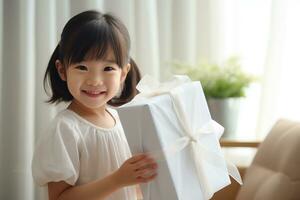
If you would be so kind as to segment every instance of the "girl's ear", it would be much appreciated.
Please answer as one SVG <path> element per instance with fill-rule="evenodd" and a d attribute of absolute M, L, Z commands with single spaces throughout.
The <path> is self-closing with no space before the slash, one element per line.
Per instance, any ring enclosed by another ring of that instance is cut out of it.
<path fill-rule="evenodd" d="M 56 60 L 55 63 L 57 71 L 60 77 L 63 81 L 66 81 L 66 71 L 62 64 L 59 60 Z"/>
<path fill-rule="evenodd" d="M 127 75 L 130 70 L 131 66 L 129 62 L 127 65 L 122 68 L 121 77 L 121 82 L 122 84 L 125 80 Z"/>

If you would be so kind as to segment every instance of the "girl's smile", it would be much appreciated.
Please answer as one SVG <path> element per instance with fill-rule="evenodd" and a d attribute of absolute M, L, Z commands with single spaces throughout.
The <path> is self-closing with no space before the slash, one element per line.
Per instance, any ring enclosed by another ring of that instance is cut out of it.
<path fill-rule="evenodd" d="M 83 93 L 90 97 L 94 98 L 98 97 L 102 95 L 105 95 L 106 93 L 106 91 L 102 91 L 92 90 L 82 90 Z"/>

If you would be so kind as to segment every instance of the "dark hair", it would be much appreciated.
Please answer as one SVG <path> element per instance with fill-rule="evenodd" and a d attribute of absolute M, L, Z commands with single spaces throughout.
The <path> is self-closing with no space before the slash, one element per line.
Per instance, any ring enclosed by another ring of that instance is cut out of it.
<path fill-rule="evenodd" d="M 130 48 L 130 39 L 128 31 L 122 22 L 115 17 L 109 14 L 101 14 L 100 12 L 91 10 L 83 12 L 71 18 L 67 23 L 62 31 L 61 38 L 51 57 L 46 70 L 44 78 L 44 89 L 48 95 L 47 86 L 51 86 L 52 94 L 47 103 L 58 103 L 62 101 L 66 102 L 71 101 L 73 97 L 68 90 L 67 83 L 60 78 L 55 65 L 56 60 L 60 60 L 65 68 L 67 65 L 80 62 L 86 59 L 94 59 L 96 60 L 108 57 L 109 50 L 112 50 L 115 57 L 116 63 L 121 68 L 128 63 L 131 63 L 131 68 L 127 75 L 121 95 L 112 99 L 112 100 L 107 103 L 114 106 L 118 106 L 128 102 L 137 94 L 136 85 L 139 81 L 141 77 L 138 67 L 129 54 Z"/>

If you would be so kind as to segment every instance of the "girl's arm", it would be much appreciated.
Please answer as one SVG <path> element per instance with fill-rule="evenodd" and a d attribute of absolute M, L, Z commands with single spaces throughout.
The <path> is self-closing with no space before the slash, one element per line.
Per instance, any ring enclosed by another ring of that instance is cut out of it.
<path fill-rule="evenodd" d="M 73 186 L 63 181 L 57 182 L 52 182 L 48 184 L 49 200 L 65 200 L 70 199 L 74 200 L 79 199 L 102 199 L 115 191 L 120 188 L 119 184 L 115 182 L 114 174 L 108 176 L 103 179 L 78 186 Z"/>
<path fill-rule="evenodd" d="M 102 199 L 119 189 L 126 186 L 147 182 L 152 180 L 156 177 L 156 173 L 157 165 L 154 160 L 145 154 L 134 156 L 126 161 L 124 163 L 117 171 L 106 177 L 102 179 L 91 182 L 83 185 L 77 186 L 72 186 L 63 181 L 59 182 L 52 182 L 48 183 L 49 200 L 66 200 L 70 199 L 75 200 L 79 199 L 80 200 L 85 199 L 87 200 Z"/>

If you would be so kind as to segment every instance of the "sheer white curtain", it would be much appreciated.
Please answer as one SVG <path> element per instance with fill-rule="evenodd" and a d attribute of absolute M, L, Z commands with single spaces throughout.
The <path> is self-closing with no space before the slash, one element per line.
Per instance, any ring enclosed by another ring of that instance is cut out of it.
<path fill-rule="evenodd" d="M 1 161 L 1 178 L 1 199 L 20 199 L 24 196 L 30 197 L 33 188 L 32 184 L 27 184 L 31 182 L 30 163 L 32 152 L 34 133 L 34 123 L 35 119 L 34 115 L 35 95 L 34 46 L 35 44 L 32 35 L 34 35 L 34 13 L 30 11 L 34 1 L 4 1 L 2 7 L 3 9 L 1 18 L 3 27 L 2 28 L 3 32 L 2 35 L 3 39 L 1 74 L 1 143 L 0 147 Z M 10 7 L 15 7 L 14 11 L 9 10 Z"/>
<path fill-rule="evenodd" d="M 262 132 L 272 123 L 279 118 L 285 118 L 300 121 L 300 108 L 299 104 L 300 100 L 300 93 L 298 92 L 300 87 L 300 81 L 299 77 L 300 71 L 300 61 L 299 57 L 300 47 L 300 26 L 299 22 L 300 14 L 300 2 L 296 0 L 282 1 L 276 0 L 273 5 L 272 21 L 271 26 L 270 35 L 275 45 L 269 44 L 270 49 L 269 50 L 270 55 L 267 57 L 266 64 L 267 62 L 265 73 L 266 81 L 263 86 L 263 91 L 270 91 L 269 95 L 265 94 L 261 100 L 266 100 L 260 105 L 264 112 L 262 116 L 261 130 Z"/>
<path fill-rule="evenodd" d="M 219 35 L 221 38 L 219 46 L 219 60 L 223 60 L 227 58 L 231 55 L 236 55 L 240 56 L 244 69 L 258 76 L 260 80 L 249 88 L 247 96 L 242 105 L 238 126 L 238 138 L 264 138 L 273 124 L 280 118 L 286 118 L 300 121 L 300 108 L 297 103 L 300 99 L 299 89 L 300 81 L 299 76 L 300 72 L 298 55 L 300 48 L 300 38 L 298 37 L 300 29 L 300 25 L 297 21 L 300 17 L 300 2 L 296 0 L 264 0 L 266 1 L 254 0 L 250 1 L 244 0 L 232 0 L 222 4 L 218 17 L 218 26 L 220 30 Z"/>

